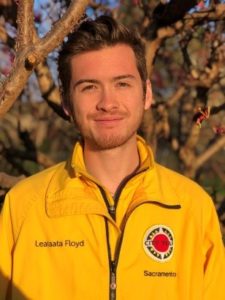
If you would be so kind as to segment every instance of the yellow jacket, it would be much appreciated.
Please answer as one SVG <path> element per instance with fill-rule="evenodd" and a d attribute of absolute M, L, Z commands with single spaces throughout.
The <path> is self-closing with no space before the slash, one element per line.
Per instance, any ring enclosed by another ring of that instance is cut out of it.
<path fill-rule="evenodd" d="M 141 161 L 141 165 L 137 173 L 122 183 L 113 200 L 107 190 L 86 172 L 80 144 L 76 144 L 71 162 L 61 163 L 19 183 L 10 191 L 6 197 L 0 220 L 0 299 L 71 300 L 106 300 L 110 299 L 125 300 L 225 300 L 225 264 L 224 251 L 217 217 L 213 203 L 209 197 L 197 184 L 182 176 L 155 163 L 150 150 L 142 139 L 138 138 L 138 145 Z"/>

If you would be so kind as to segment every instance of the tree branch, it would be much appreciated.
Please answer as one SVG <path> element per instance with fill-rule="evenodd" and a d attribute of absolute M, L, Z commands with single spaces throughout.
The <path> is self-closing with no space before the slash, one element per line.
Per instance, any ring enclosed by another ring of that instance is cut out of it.
<path fill-rule="evenodd" d="M 176 104 L 184 95 L 186 93 L 187 89 L 185 86 L 180 86 L 176 92 L 167 100 L 166 105 L 166 106 L 170 108 Z"/>
<path fill-rule="evenodd" d="M 17 28 L 17 33 L 16 50 L 18 51 L 22 50 L 26 46 L 31 44 L 32 42 L 32 36 L 34 28 L 34 23 L 33 4 L 33 0 L 28 0 L 24 1 L 20 1 L 18 5 L 17 20 L 18 30 Z"/>
<path fill-rule="evenodd" d="M 29 77 L 32 72 L 32 70 L 28 70 L 25 66 L 24 58 L 22 58 L 27 56 L 25 51 L 23 51 L 20 56 L 16 58 L 14 64 L 13 69 L 12 69 L 10 74 L 0 87 L 0 118 L 4 116 L 4 114 L 8 111 L 19 96 L 23 89 Z"/>
<path fill-rule="evenodd" d="M 24 178 L 26 177 L 23 175 L 16 177 L 18 176 L 12 176 L 7 174 L 3 172 L 0 172 L 0 187 L 3 188 L 10 188 L 14 185 L 19 181 L 23 179 Z"/>
<path fill-rule="evenodd" d="M 37 79 L 42 96 L 49 106 L 61 117 L 66 120 L 70 120 L 69 119 L 64 112 L 61 105 L 60 98 L 60 94 L 59 89 L 55 84 L 50 71 L 46 63 L 39 63 L 35 69 L 35 71 Z"/>
<path fill-rule="evenodd" d="M 28 8 L 31 8 L 31 4 L 34 1 L 20 1 L 20 13 L 18 17 L 18 22 L 19 32 L 17 42 L 17 52 L 13 67 L 10 74 L 4 82 L 0 84 L 0 119 L 9 110 L 19 96 L 33 70 L 39 63 L 43 61 L 46 56 L 63 41 L 64 37 L 71 31 L 80 18 L 89 2 L 88 0 L 73 0 L 70 5 L 67 12 L 64 15 L 55 25 L 51 31 L 42 39 L 36 38 L 36 33 L 32 24 L 33 20 L 31 18 L 23 25 L 22 15 L 25 17 L 28 12 Z M 22 37 L 22 33 L 26 35 L 26 37 Z M 27 33 L 29 27 L 30 33 Z"/>
<path fill-rule="evenodd" d="M 211 166 L 216 175 L 220 178 L 220 179 L 225 185 L 225 174 L 221 168 L 221 165 L 218 163 L 215 162 L 211 164 Z"/>
<path fill-rule="evenodd" d="M 3 25 L 3 24 L 0 23 L 0 40 L 5 44 L 6 44 L 11 47 L 14 47 L 15 43 L 15 40 L 11 37 L 10 37 L 8 33 Z"/>
<path fill-rule="evenodd" d="M 8 36 L 8 35 L 5 29 L 2 25 L 1 23 L 0 26 L 0 40 L 5 43 L 7 42 Z"/>
<path fill-rule="evenodd" d="M 196 158 L 194 165 L 194 170 L 196 170 L 198 169 L 209 159 L 217 152 L 223 147 L 225 146 L 225 136 L 224 136 L 220 138 L 213 144 L 203 153 Z"/>
<path fill-rule="evenodd" d="M 182 31 L 188 30 L 193 28 L 197 24 L 204 21 L 207 18 L 208 21 L 214 21 L 221 20 L 225 19 L 225 4 L 217 4 L 213 10 L 209 10 L 186 15 L 183 20 L 179 20 L 171 26 L 161 27 L 157 30 L 156 35 L 154 39 L 147 40 L 146 45 L 146 52 L 147 66 L 150 77 L 153 69 L 153 65 L 157 52 L 161 45 L 164 40 L 175 35 Z M 155 26 L 154 22 L 149 26 Z M 207 82 L 206 84 L 208 84 L 208 80 Z"/>
<path fill-rule="evenodd" d="M 60 20 L 56 22 L 52 29 L 49 33 L 47 33 L 45 37 L 41 39 L 40 43 L 37 46 L 37 50 L 40 54 L 42 57 L 46 57 L 47 54 L 60 45 L 64 38 L 64 37 L 68 35 L 70 31 L 74 29 L 74 27 L 78 22 L 84 12 L 85 8 L 89 4 L 90 0 L 73 0 L 70 5 L 69 7 L 63 16 Z"/>
<path fill-rule="evenodd" d="M 205 10 L 198 12 L 190 14 L 187 14 L 184 18 L 185 20 L 190 21 L 190 20 L 194 21 L 194 23 L 200 20 L 206 19 L 211 21 L 215 21 L 219 19 L 224 19 L 225 17 L 225 4 L 216 4 L 213 9 Z"/>
<path fill-rule="evenodd" d="M 157 33 L 157 37 L 153 40 L 149 41 L 146 42 L 146 52 L 147 68 L 149 76 L 150 77 L 152 73 L 153 69 L 154 62 L 157 52 L 165 38 L 168 38 L 175 35 L 176 31 L 171 27 L 165 27 L 167 28 L 162 28 L 158 29 Z"/>

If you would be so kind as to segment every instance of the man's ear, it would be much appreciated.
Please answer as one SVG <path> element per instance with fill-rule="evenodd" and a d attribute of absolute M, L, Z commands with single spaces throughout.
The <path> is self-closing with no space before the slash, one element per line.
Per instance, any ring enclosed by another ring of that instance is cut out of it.
<path fill-rule="evenodd" d="M 69 109 L 63 100 L 62 100 L 61 104 L 64 112 L 66 115 L 67 116 L 70 118 L 71 116 L 70 110 Z"/>
<path fill-rule="evenodd" d="M 68 101 L 64 100 L 66 99 L 66 96 L 63 90 L 61 83 L 61 81 L 59 81 L 59 88 L 60 94 L 61 106 L 66 116 L 70 119 L 71 119 L 71 113 L 70 108 L 68 104 Z"/>
<path fill-rule="evenodd" d="M 68 103 L 62 99 L 61 100 L 61 105 L 63 110 L 65 114 L 68 118 L 69 122 L 76 124 L 75 117 L 73 111 L 70 110 L 74 108 L 71 108 L 69 103 Z"/>
<path fill-rule="evenodd" d="M 150 108 L 152 103 L 152 90 L 151 83 L 149 79 L 147 79 L 146 82 L 146 87 L 145 102 L 144 109 L 146 110 Z"/>

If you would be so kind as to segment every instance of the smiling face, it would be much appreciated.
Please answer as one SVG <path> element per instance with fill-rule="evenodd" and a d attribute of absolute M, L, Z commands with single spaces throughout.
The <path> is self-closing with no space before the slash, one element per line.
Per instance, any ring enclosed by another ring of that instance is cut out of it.
<path fill-rule="evenodd" d="M 70 93 L 71 107 L 70 112 L 75 120 L 84 139 L 85 145 L 94 150 L 103 150 L 110 149 L 121 146 L 132 139 L 136 139 L 136 132 L 141 123 L 144 111 L 150 107 L 152 97 L 151 93 L 151 89 L 149 81 L 146 82 L 147 88 L 146 95 L 143 95 L 143 86 L 140 75 L 137 68 L 135 55 L 131 47 L 123 44 L 118 45 L 76 55 L 71 59 L 71 74 Z"/>

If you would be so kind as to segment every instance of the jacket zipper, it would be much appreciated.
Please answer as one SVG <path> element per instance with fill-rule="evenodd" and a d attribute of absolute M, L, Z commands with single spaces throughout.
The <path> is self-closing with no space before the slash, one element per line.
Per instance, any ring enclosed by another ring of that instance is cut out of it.
<path fill-rule="evenodd" d="M 109 239 L 109 233 L 108 222 L 106 218 L 105 219 L 106 234 L 107 248 L 108 252 L 109 268 L 110 272 L 109 277 L 109 287 L 110 285 L 109 298 L 111 300 L 115 300 L 116 298 L 116 278 L 115 265 L 115 261 L 112 260 L 111 251 L 111 249 Z"/>
<path fill-rule="evenodd" d="M 112 259 L 111 250 L 109 239 L 109 235 L 108 224 L 106 217 L 105 220 L 106 231 L 107 245 L 108 251 L 109 267 L 110 273 L 109 284 L 110 288 L 109 297 L 110 300 L 116 300 L 116 271 L 118 259 L 117 259 L 113 261 Z M 124 181 L 122 181 L 115 194 L 115 205 L 110 205 L 107 198 L 105 190 L 99 185 L 97 185 L 100 191 L 105 203 L 107 207 L 107 209 L 111 217 L 115 220 L 116 220 L 116 209 L 120 195 L 123 189 L 129 180 L 134 177 L 147 170 L 145 169 L 144 169 L 139 172 L 134 174 L 132 173 L 130 176 L 126 177 Z"/>
<path fill-rule="evenodd" d="M 115 261 L 111 261 L 111 265 L 110 268 L 111 266 L 110 275 L 110 300 L 115 300 L 116 298 L 116 268 Z"/>
<path fill-rule="evenodd" d="M 148 203 L 150 204 L 159 206 L 163 208 L 170 209 L 179 209 L 182 207 L 179 205 L 169 205 L 162 203 L 158 201 L 148 200 L 134 207 L 133 209 L 127 217 L 121 230 L 122 234 L 117 244 L 115 254 L 115 260 L 112 260 L 111 249 L 109 239 L 109 235 L 108 222 L 106 217 L 105 220 L 106 232 L 107 244 L 109 264 L 110 275 L 109 282 L 110 291 L 109 294 L 109 299 L 112 300 L 116 300 L 116 272 L 118 264 L 120 252 L 124 235 L 126 224 L 130 216 L 134 211 L 136 208 L 144 204 Z M 98 188 L 99 188 L 110 215 L 115 221 L 116 219 L 116 209 L 120 195 L 121 195 L 123 189 L 129 180 L 134 177 L 147 170 L 143 168 L 143 170 L 135 174 L 132 174 L 125 179 L 121 184 L 117 190 L 116 192 L 114 202 L 115 200 L 115 205 L 110 205 L 107 198 L 105 190 L 99 185 L 98 184 Z"/>

